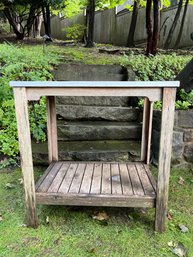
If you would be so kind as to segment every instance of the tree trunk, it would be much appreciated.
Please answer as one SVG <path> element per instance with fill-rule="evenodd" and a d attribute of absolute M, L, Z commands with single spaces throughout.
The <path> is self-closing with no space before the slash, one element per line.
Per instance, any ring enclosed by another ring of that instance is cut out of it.
<path fill-rule="evenodd" d="M 36 38 L 40 37 L 41 27 L 43 18 L 41 13 L 36 17 L 33 27 L 33 34 L 34 38 Z"/>
<path fill-rule="evenodd" d="M 25 32 L 22 28 L 22 31 L 19 30 L 19 27 L 17 22 L 16 21 L 15 17 L 13 15 L 13 11 L 8 7 L 7 7 L 4 9 L 4 13 L 9 22 L 9 24 L 10 24 L 12 28 L 14 33 L 15 33 L 17 39 L 19 40 L 23 40 L 25 35 Z"/>
<path fill-rule="evenodd" d="M 147 45 L 146 54 L 147 56 L 151 53 L 152 47 L 153 34 L 152 31 L 152 26 L 151 11 L 152 0 L 147 0 L 146 9 L 146 21 L 147 37 Z"/>
<path fill-rule="evenodd" d="M 94 45 L 93 38 L 94 40 L 94 28 L 95 12 L 95 0 L 89 0 L 89 5 L 87 11 L 88 9 L 88 25 L 87 30 L 88 30 L 87 34 L 87 38 L 86 47 L 93 47 Z"/>
<path fill-rule="evenodd" d="M 159 2 L 161 1 L 157 0 L 153 0 L 154 19 L 153 31 L 153 35 L 152 46 L 151 53 L 152 55 L 156 55 L 158 47 L 159 41 L 160 25 L 160 17 Z"/>
<path fill-rule="evenodd" d="M 128 47 L 134 47 L 134 37 L 135 31 L 137 20 L 138 13 L 139 7 L 139 0 L 135 0 L 134 3 L 133 9 L 131 22 L 129 32 L 127 44 Z"/>
<path fill-rule="evenodd" d="M 186 0 L 184 8 L 183 16 L 182 19 L 179 33 L 177 39 L 175 43 L 175 48 L 177 48 L 179 44 L 181 39 L 184 26 L 186 15 L 188 7 L 189 1 L 190 0 Z"/>
<path fill-rule="evenodd" d="M 167 50 L 168 49 L 171 43 L 174 31 L 178 22 L 182 8 L 183 2 L 183 0 L 180 0 L 179 2 L 177 11 L 172 25 L 169 32 L 166 40 L 164 46 Z"/>
<path fill-rule="evenodd" d="M 50 14 L 50 9 L 49 4 L 48 6 L 47 4 L 45 8 L 43 5 L 42 10 L 44 23 L 45 33 L 47 35 L 50 37 L 51 37 L 51 29 Z"/>

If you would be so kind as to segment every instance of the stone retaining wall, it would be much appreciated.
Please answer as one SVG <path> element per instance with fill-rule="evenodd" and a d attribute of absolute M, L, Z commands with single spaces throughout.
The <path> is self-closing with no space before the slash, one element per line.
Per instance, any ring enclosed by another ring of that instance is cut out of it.
<path fill-rule="evenodd" d="M 193 167 L 193 110 L 176 110 L 175 113 L 175 119 L 173 136 L 172 151 L 172 165 L 174 166 L 185 167 Z M 152 146 L 152 154 L 153 162 L 156 163 L 158 162 L 159 142 L 160 131 L 161 117 L 161 112 L 159 111 L 154 111 L 153 127 Z"/>

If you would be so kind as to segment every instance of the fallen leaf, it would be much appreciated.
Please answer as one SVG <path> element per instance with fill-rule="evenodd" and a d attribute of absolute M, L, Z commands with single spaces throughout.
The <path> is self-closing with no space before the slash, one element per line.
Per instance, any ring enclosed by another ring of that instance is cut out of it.
<path fill-rule="evenodd" d="M 181 224 L 180 223 L 179 227 L 182 233 L 187 233 L 189 230 L 185 225 Z"/>
<path fill-rule="evenodd" d="M 181 177 L 179 177 L 178 184 L 182 185 L 183 187 L 185 184 L 185 180 Z"/>
<path fill-rule="evenodd" d="M 46 224 L 49 224 L 49 216 L 47 216 L 46 219 Z"/>
<path fill-rule="evenodd" d="M 23 185 L 23 178 L 19 178 L 21 179 L 18 179 L 20 185 Z"/>
<path fill-rule="evenodd" d="M 10 183 L 7 183 L 5 186 L 6 189 L 12 189 L 16 186 Z"/>
<path fill-rule="evenodd" d="M 169 247 L 174 247 L 175 245 L 176 244 L 172 241 L 171 241 L 167 243 Z"/>
<path fill-rule="evenodd" d="M 187 251 L 187 250 L 184 246 L 183 244 L 179 243 L 176 247 L 172 249 L 172 252 L 179 257 L 182 257 L 186 255 Z"/>
<path fill-rule="evenodd" d="M 168 220 L 172 220 L 173 218 L 173 214 L 169 212 L 168 212 L 167 216 Z"/>
<path fill-rule="evenodd" d="M 22 224 L 19 226 L 23 227 L 27 227 L 27 224 Z"/>
<path fill-rule="evenodd" d="M 0 217 L 0 222 L 3 221 L 3 218 L 1 214 Z"/>
<path fill-rule="evenodd" d="M 107 220 L 109 218 L 106 212 L 102 211 L 104 212 L 99 212 L 96 216 L 94 215 L 91 217 L 96 220 L 103 221 Z"/>

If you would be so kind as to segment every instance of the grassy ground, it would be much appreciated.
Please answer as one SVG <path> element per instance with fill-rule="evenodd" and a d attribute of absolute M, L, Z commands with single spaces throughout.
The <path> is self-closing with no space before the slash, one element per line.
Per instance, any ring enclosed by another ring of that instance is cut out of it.
<path fill-rule="evenodd" d="M 175 244 L 181 243 L 188 250 L 187 257 L 193 257 L 193 207 L 192 203 L 193 195 L 193 175 L 192 171 L 172 170 L 169 201 L 169 211 L 168 230 L 163 234 L 155 233 L 153 228 L 154 214 L 154 210 L 129 209 L 89 208 L 79 208 L 44 206 L 38 206 L 38 213 L 40 221 L 40 225 L 37 230 L 26 228 L 25 221 L 23 198 L 23 191 L 20 179 L 21 179 L 21 171 L 18 169 L 11 172 L 0 172 L 0 256 L 4 257 L 51 256 L 87 257 L 94 256 L 136 257 L 175 256 L 171 251 Z M 89 49 L 74 47 L 67 47 L 49 46 L 45 48 L 45 53 L 50 52 L 58 53 L 60 60 L 66 62 L 80 62 L 90 64 L 116 64 L 131 65 L 137 73 L 138 79 L 170 79 L 175 76 L 192 56 L 158 56 L 155 60 L 147 59 L 143 56 L 136 56 L 131 52 L 129 56 L 120 55 L 122 56 L 98 54 L 98 49 L 93 50 Z M 103 211 L 110 217 L 106 221 L 100 222 L 92 217 Z M 182 233 L 179 228 L 180 223 L 184 225 L 190 230 L 186 233 Z M 42 46 L 34 46 L 34 54 L 43 51 Z M 168 69 L 163 64 L 167 62 L 168 67 L 173 67 L 172 71 L 168 73 Z M 40 175 L 40 171 L 36 171 L 36 178 Z M 184 180 L 184 184 L 182 178 L 179 185 L 179 181 L 180 175 Z"/>
<path fill-rule="evenodd" d="M 40 221 L 40 226 L 36 229 L 27 228 L 25 224 L 23 194 L 23 189 L 20 183 L 21 173 L 19 169 L 9 172 L 0 172 L 0 179 L 0 256 L 16 257 L 14 256 L 61 256 L 78 257 L 101 256 L 129 257 L 136 256 L 140 257 L 159 256 L 175 256 L 171 251 L 172 247 L 167 245 L 182 243 L 188 251 L 187 256 L 193 257 L 193 207 L 192 203 L 193 195 L 193 171 L 172 170 L 169 201 L 169 213 L 168 228 L 166 232 L 162 234 L 155 233 L 153 228 L 154 214 L 154 209 L 147 210 L 120 208 L 91 208 L 87 207 L 81 208 L 76 208 L 60 206 L 38 206 L 38 213 Z M 103 222 L 93 219 L 93 216 L 102 211 L 105 211 L 109 218 Z M 187 233 L 182 233 L 178 227 L 181 223 L 190 229 Z M 184 180 L 181 185 L 179 182 L 180 175 Z M 36 171 L 36 178 L 40 175 L 40 171 Z"/>

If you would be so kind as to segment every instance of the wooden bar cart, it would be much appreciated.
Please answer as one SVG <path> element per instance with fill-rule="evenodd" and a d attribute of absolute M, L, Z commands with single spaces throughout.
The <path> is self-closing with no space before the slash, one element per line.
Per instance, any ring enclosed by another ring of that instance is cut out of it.
<path fill-rule="evenodd" d="M 38 220 L 36 212 L 36 204 L 59 205 L 73 205 L 131 207 L 156 207 L 155 230 L 162 232 L 165 230 L 165 223 L 167 207 L 170 167 L 171 152 L 174 116 L 174 112 L 176 89 L 179 85 L 178 81 L 146 82 L 109 82 L 83 81 L 79 82 L 75 81 L 54 82 L 24 82 L 14 81 L 9 83 L 13 89 L 14 93 L 21 161 L 21 165 L 24 181 L 25 197 L 27 217 L 27 224 L 32 227 L 38 227 Z M 141 151 L 141 162 L 130 163 L 128 162 L 80 162 L 58 161 L 57 126 L 56 121 L 55 96 L 133 96 L 144 97 L 144 104 L 142 134 Z M 39 100 L 41 96 L 47 96 L 47 120 L 48 142 L 49 161 L 50 165 L 35 186 L 34 177 L 28 111 L 28 101 L 32 101 Z M 153 101 L 163 101 L 161 127 L 160 146 L 157 184 L 154 180 L 149 168 L 152 127 Z"/>

